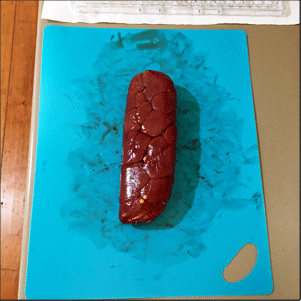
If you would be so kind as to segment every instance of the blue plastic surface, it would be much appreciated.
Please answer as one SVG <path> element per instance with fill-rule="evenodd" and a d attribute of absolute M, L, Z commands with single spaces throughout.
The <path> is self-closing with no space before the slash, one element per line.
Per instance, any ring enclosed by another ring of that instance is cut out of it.
<path fill-rule="evenodd" d="M 30 299 L 99 299 L 242 295 L 269 295 L 273 289 L 266 222 L 249 65 L 246 33 L 239 30 L 147 30 L 82 28 L 51 25 L 44 29 L 36 164 L 25 295 Z M 134 226 L 121 224 L 118 217 L 123 120 L 128 85 L 133 76 L 148 69 L 166 72 L 175 83 L 178 96 L 177 118 L 178 134 L 175 180 L 171 198 L 164 212 L 152 223 Z M 228 283 L 223 278 L 223 270 L 245 243 L 253 243 L 258 251 L 257 262 L 249 275 L 238 283 Z"/>

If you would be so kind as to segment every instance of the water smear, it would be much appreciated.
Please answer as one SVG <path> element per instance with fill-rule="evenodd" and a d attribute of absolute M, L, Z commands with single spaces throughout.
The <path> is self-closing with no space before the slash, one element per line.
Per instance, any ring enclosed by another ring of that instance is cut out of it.
<path fill-rule="evenodd" d="M 241 172 L 242 166 L 257 163 L 257 145 L 244 152 L 241 145 L 241 138 L 244 120 L 239 118 L 235 110 L 239 100 L 235 99 L 222 87 L 217 84 L 218 73 L 206 66 L 206 57 L 194 51 L 194 42 L 181 33 L 174 31 L 145 30 L 138 33 L 113 36 L 102 48 L 98 57 L 93 65 L 94 73 L 87 77 L 73 80 L 77 90 L 77 97 L 82 100 L 83 111 L 86 115 L 87 123 L 70 125 L 82 140 L 81 146 L 69 153 L 67 163 L 73 174 L 73 184 L 70 188 L 70 198 L 61 208 L 61 215 L 67 222 L 70 230 L 76 231 L 86 236 L 100 249 L 109 245 L 143 262 L 153 261 L 162 266 L 174 265 L 189 258 L 197 258 L 207 250 L 203 238 L 215 218 L 220 218 L 223 210 L 238 210 L 257 202 L 259 196 L 255 192 L 245 199 L 233 199 L 233 194 L 237 188 L 248 185 L 251 176 L 245 178 Z M 171 199 L 167 204 L 165 211 L 152 223 L 141 225 L 125 225 L 119 222 L 118 215 L 123 122 L 127 91 L 131 79 L 138 73 L 148 69 L 161 71 L 169 75 L 175 83 L 178 97 L 177 118 L 178 135 L 175 180 Z"/>

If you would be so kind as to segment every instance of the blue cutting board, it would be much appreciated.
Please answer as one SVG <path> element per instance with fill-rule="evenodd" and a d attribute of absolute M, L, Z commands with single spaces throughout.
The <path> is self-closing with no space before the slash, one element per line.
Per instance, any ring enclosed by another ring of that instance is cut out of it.
<path fill-rule="evenodd" d="M 250 75 L 246 33 L 240 30 L 150 30 L 83 28 L 51 25 L 44 29 L 36 161 L 25 294 L 28 299 L 99 299 L 242 295 L 269 295 L 273 289 L 260 165 Z M 175 83 L 178 97 L 177 118 L 178 135 L 175 180 L 171 198 L 162 214 L 152 223 L 134 226 L 121 224 L 118 217 L 123 120 L 128 85 L 133 76 L 148 69 L 166 72 Z M 257 262 L 250 274 L 242 280 L 234 283 L 225 282 L 222 271 L 246 243 L 254 243 L 258 252 Z"/>

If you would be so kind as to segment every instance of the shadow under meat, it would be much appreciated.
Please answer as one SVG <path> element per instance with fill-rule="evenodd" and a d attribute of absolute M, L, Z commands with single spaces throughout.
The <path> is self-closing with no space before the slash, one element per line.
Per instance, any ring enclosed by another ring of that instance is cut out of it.
<path fill-rule="evenodd" d="M 145 224 L 137 224 L 133 225 L 134 228 L 142 230 L 166 230 L 174 227 L 182 221 L 191 208 L 193 204 L 195 196 L 195 191 L 198 185 L 201 154 L 200 133 L 200 108 L 197 99 L 186 89 L 179 86 L 175 86 L 177 93 L 177 113 L 176 117 L 177 135 L 176 160 L 175 167 L 175 179 L 170 200 L 168 202 L 163 212 L 152 222 Z"/>

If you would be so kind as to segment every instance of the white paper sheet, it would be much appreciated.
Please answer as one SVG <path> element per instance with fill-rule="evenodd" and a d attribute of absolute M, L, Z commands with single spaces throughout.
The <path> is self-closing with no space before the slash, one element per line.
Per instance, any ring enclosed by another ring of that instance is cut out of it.
<path fill-rule="evenodd" d="M 190 1 L 150 1 L 44 1 L 42 15 L 42 19 L 46 19 L 58 21 L 75 23 L 79 22 L 90 23 L 106 22 L 113 23 L 140 24 L 157 24 L 196 25 L 209 24 L 232 23 L 255 24 L 268 24 L 285 25 L 300 24 L 300 5 L 299 1 L 231 1 Z M 229 6 L 231 2 L 240 4 L 236 8 Z M 260 9 L 254 9 L 249 5 L 256 5 L 257 2 Z M 205 7 L 204 2 L 213 5 L 217 7 Z M 281 4 L 283 8 L 281 11 Z"/>

